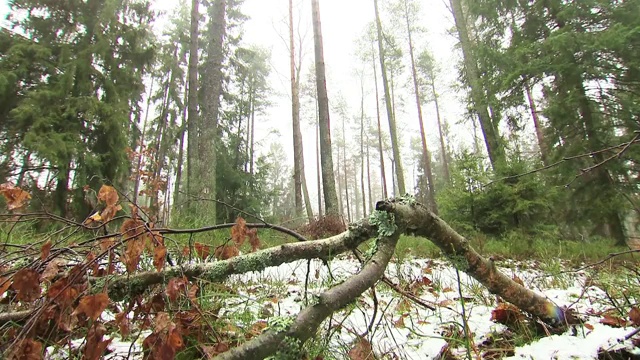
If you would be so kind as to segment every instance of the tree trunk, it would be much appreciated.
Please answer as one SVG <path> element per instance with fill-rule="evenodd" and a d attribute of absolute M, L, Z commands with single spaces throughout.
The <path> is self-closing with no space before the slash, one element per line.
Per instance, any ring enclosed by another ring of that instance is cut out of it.
<path fill-rule="evenodd" d="M 175 209 L 178 204 L 180 200 L 180 188 L 182 180 L 183 169 L 184 157 L 184 148 L 185 128 L 185 124 L 184 120 L 186 117 L 183 113 L 183 124 L 180 130 L 179 141 L 179 146 L 178 159 L 176 167 L 176 175 L 174 187 L 173 202 L 173 208 Z"/>
<path fill-rule="evenodd" d="M 300 126 L 300 108 L 298 82 L 296 78 L 295 55 L 295 49 L 293 27 L 293 0 L 289 0 L 289 33 L 290 67 L 291 92 L 292 100 L 293 143 L 294 161 L 294 183 L 295 203 L 296 217 L 301 217 L 303 210 L 302 179 L 303 158 L 302 137 Z"/>
<path fill-rule="evenodd" d="M 390 93 L 389 84 L 387 77 L 385 61 L 385 53 L 383 43 L 383 35 L 378 6 L 378 0 L 374 0 L 377 34 L 377 38 L 379 51 L 379 55 L 383 85 L 385 96 L 385 101 L 390 129 L 391 145 L 392 145 L 394 161 L 395 165 L 398 190 L 400 194 L 404 195 L 406 191 L 401 157 L 397 132 L 395 117 L 392 106 L 392 98 Z"/>
<path fill-rule="evenodd" d="M 462 0 L 450 0 L 451 7 L 453 12 L 456 28 L 458 32 L 463 55 L 464 67 L 466 71 L 467 80 L 471 89 L 471 96 L 476 114 L 477 113 L 490 161 L 494 170 L 498 169 L 504 164 L 505 160 L 504 148 L 500 140 L 498 131 L 490 116 L 488 108 L 488 102 L 480 80 L 478 65 L 473 50 L 473 46 L 470 39 L 466 20 L 462 5 Z"/>
<path fill-rule="evenodd" d="M 154 82 L 154 78 L 152 76 L 148 95 L 145 113 L 145 117 L 141 134 L 139 142 L 136 147 L 137 151 L 137 161 L 135 171 L 136 176 L 135 176 L 133 193 L 132 200 L 132 204 L 138 205 L 138 201 L 140 182 L 140 171 L 142 164 L 142 153 L 144 146 L 144 141 L 149 115 L 152 94 Z"/>
<path fill-rule="evenodd" d="M 386 199 L 388 196 L 386 176 L 383 145 L 382 139 L 381 120 L 381 116 L 379 106 L 379 97 L 377 75 L 377 68 L 375 64 L 375 51 L 372 43 L 372 55 L 374 75 L 376 106 L 377 123 L 378 147 L 380 159 L 381 180 L 382 186 L 382 197 Z"/>
<path fill-rule="evenodd" d="M 321 167 L 320 153 L 319 134 L 320 133 L 319 126 L 319 122 L 318 111 L 317 100 L 315 101 L 316 107 L 316 157 L 317 190 L 318 206 L 318 218 L 322 217 L 323 212 L 322 201 L 322 190 Z"/>
<path fill-rule="evenodd" d="M 217 156 L 218 120 L 220 104 L 220 98 L 222 94 L 222 81 L 223 43 L 226 32 L 226 0 L 215 0 L 210 4 L 208 33 L 209 31 L 208 59 L 204 69 L 204 101 L 203 114 L 204 120 L 200 123 L 204 125 L 200 130 L 202 136 L 199 142 L 200 149 L 201 171 L 203 184 L 199 195 L 205 198 L 215 199 L 217 194 L 216 178 Z M 205 201 L 206 210 L 203 214 L 210 218 L 210 222 L 216 223 L 217 219 L 215 202 Z"/>
<path fill-rule="evenodd" d="M 342 164 L 343 172 L 344 186 L 345 196 L 346 210 L 348 222 L 352 221 L 351 213 L 350 202 L 348 187 L 348 173 L 347 169 L 346 148 L 345 120 L 342 116 L 342 133 L 343 155 L 343 159 Z"/>
<path fill-rule="evenodd" d="M 434 98 L 434 102 L 436 110 L 436 115 L 438 124 L 440 145 L 441 149 L 443 169 L 444 175 L 448 183 L 451 181 L 449 167 L 449 158 L 447 150 L 445 145 L 444 134 L 441 117 L 439 103 L 438 99 L 438 95 L 435 87 L 434 74 L 432 73 L 430 77 L 430 81 L 433 94 Z"/>
<path fill-rule="evenodd" d="M 427 180 L 428 190 L 428 199 L 430 210 L 436 214 L 438 214 L 437 205 L 435 197 L 435 186 L 433 178 L 431 162 L 431 156 L 428 148 L 424 129 L 424 125 L 422 113 L 421 100 L 414 55 L 412 39 L 412 33 L 407 2 L 407 0 L 404 0 L 404 7 L 410 57 L 416 104 L 417 108 L 421 139 L 423 156 L 423 169 Z"/>
<path fill-rule="evenodd" d="M 364 82 L 361 76 L 361 103 L 360 134 L 360 179 L 362 207 L 362 213 L 364 218 L 368 217 L 367 216 L 367 211 L 366 200 L 365 185 L 364 176 L 365 166 L 364 161 L 365 157 L 364 144 L 365 140 L 364 121 L 365 117 L 364 108 Z M 367 149 L 367 171 L 368 169 L 368 147 Z"/>
<path fill-rule="evenodd" d="M 319 0 L 312 0 L 312 14 L 313 22 L 315 59 L 316 67 L 316 79 L 319 108 L 320 138 L 322 179 L 326 211 L 326 215 L 339 215 L 338 200 L 335 185 L 335 180 L 331 147 L 330 124 L 329 111 L 324 59 L 320 15 L 319 4 Z"/>
<path fill-rule="evenodd" d="M 201 0 L 192 0 L 190 32 L 189 57 L 188 70 L 188 111 L 187 134 L 188 139 L 187 150 L 187 173 L 186 190 L 187 194 L 191 195 L 197 191 L 196 185 L 199 181 L 197 152 L 199 147 L 198 118 L 198 54 L 199 22 L 200 16 L 198 7 Z M 191 210 L 193 206 L 188 205 Z"/>
<path fill-rule="evenodd" d="M 531 91 L 531 87 L 528 80 L 525 79 L 524 87 L 533 121 L 542 161 L 543 165 L 546 166 L 548 165 L 548 150 L 545 144 L 543 131 L 541 122 L 538 115 L 538 111 L 534 100 Z"/>

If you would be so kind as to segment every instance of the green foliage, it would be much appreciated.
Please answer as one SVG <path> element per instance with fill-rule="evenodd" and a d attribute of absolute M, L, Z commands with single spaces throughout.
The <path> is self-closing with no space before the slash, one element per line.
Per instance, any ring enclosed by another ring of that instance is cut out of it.
<path fill-rule="evenodd" d="M 482 160 L 478 156 L 463 152 L 452 164 L 452 178 L 450 186 L 439 193 L 438 201 L 440 208 L 441 215 L 455 226 L 465 230 L 477 230 L 486 234 L 500 235 L 514 229 L 527 229 L 533 232 L 537 226 L 547 223 L 551 220 L 549 216 L 554 197 L 554 193 L 546 186 L 540 177 L 535 174 L 524 176 L 516 176 L 529 170 L 534 165 L 523 162 L 514 162 L 504 169 L 501 176 L 494 175 L 484 168 Z"/>

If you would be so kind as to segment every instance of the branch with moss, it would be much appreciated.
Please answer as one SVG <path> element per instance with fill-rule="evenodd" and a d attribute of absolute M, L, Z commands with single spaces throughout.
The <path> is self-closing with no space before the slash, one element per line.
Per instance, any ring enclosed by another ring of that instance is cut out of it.
<path fill-rule="evenodd" d="M 466 239 L 455 231 L 444 221 L 421 204 L 415 202 L 387 200 L 376 203 L 376 209 L 393 213 L 397 224 L 405 229 L 405 233 L 425 238 L 430 240 L 441 249 L 454 266 L 477 280 L 487 288 L 491 293 L 499 296 L 510 303 L 553 326 L 562 326 L 573 319 L 568 319 L 565 311 L 541 295 L 519 284 L 498 270 L 493 262 L 479 255 Z"/>
<path fill-rule="evenodd" d="M 319 326 L 328 316 L 357 299 L 365 291 L 375 285 L 382 276 L 394 252 L 399 237 L 402 231 L 398 229 L 393 233 L 378 240 L 377 249 L 359 273 L 352 276 L 342 283 L 327 290 L 320 294 L 317 303 L 302 310 L 292 322 L 285 329 L 279 328 L 271 329 L 243 344 L 219 355 L 214 359 L 221 360 L 260 359 L 276 353 L 281 349 L 290 349 L 291 344 L 301 345 L 316 333 Z"/>

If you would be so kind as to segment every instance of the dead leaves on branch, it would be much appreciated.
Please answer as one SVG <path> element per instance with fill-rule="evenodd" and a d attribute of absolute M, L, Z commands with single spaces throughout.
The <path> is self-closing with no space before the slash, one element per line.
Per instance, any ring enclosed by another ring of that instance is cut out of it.
<path fill-rule="evenodd" d="M 105 204 L 105 208 L 101 212 L 97 212 L 90 216 L 85 222 L 85 224 L 90 224 L 91 222 L 106 223 L 110 221 L 114 218 L 118 211 L 122 210 L 122 206 L 118 204 L 119 196 L 115 188 L 111 186 L 106 185 L 102 185 L 98 193 L 97 198 L 99 202 L 103 202 Z"/>
<path fill-rule="evenodd" d="M 5 183 L 0 185 L 0 194 L 2 194 L 6 200 L 7 208 L 10 211 L 18 209 L 26 205 L 27 201 L 31 199 L 31 195 L 27 192 L 18 187 L 17 187 L 9 183 Z"/>

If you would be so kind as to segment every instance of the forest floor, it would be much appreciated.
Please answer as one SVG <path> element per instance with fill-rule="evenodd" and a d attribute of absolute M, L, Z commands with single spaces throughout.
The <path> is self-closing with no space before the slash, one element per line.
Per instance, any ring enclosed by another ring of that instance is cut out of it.
<path fill-rule="evenodd" d="M 540 261 L 496 261 L 499 268 L 528 287 L 543 294 L 559 306 L 571 308 L 583 322 L 559 334 L 550 334 L 544 327 L 490 294 L 482 285 L 443 260 L 409 259 L 389 264 L 386 276 L 402 290 L 422 299 L 421 305 L 402 296 L 386 284 L 381 284 L 364 294 L 359 300 L 337 313 L 323 324 L 317 336 L 306 345 L 310 359 L 580 359 L 619 359 L 640 358 L 639 340 L 636 329 L 640 326 L 640 311 L 635 307 L 638 296 L 638 277 L 633 268 L 619 264 L 614 268 L 590 267 L 580 270 L 555 258 Z M 330 261 L 330 270 L 320 261 L 301 261 L 269 268 L 261 272 L 233 276 L 222 286 L 205 286 L 199 299 L 203 307 L 215 303 L 217 317 L 228 319 L 241 331 L 272 326 L 273 320 L 294 316 L 321 291 L 357 272 L 361 266 L 355 258 L 348 256 Z M 136 359 L 142 357 L 142 342 L 150 331 L 143 330 L 128 340 L 114 339 L 109 346 L 111 352 L 105 359 Z M 216 344 L 187 343 L 186 359 L 201 355 Z M 68 358 L 67 350 L 49 347 L 48 358 Z M 102 314 L 103 320 L 110 316 L 108 311 Z M 73 344 L 79 347 L 82 339 Z"/>

